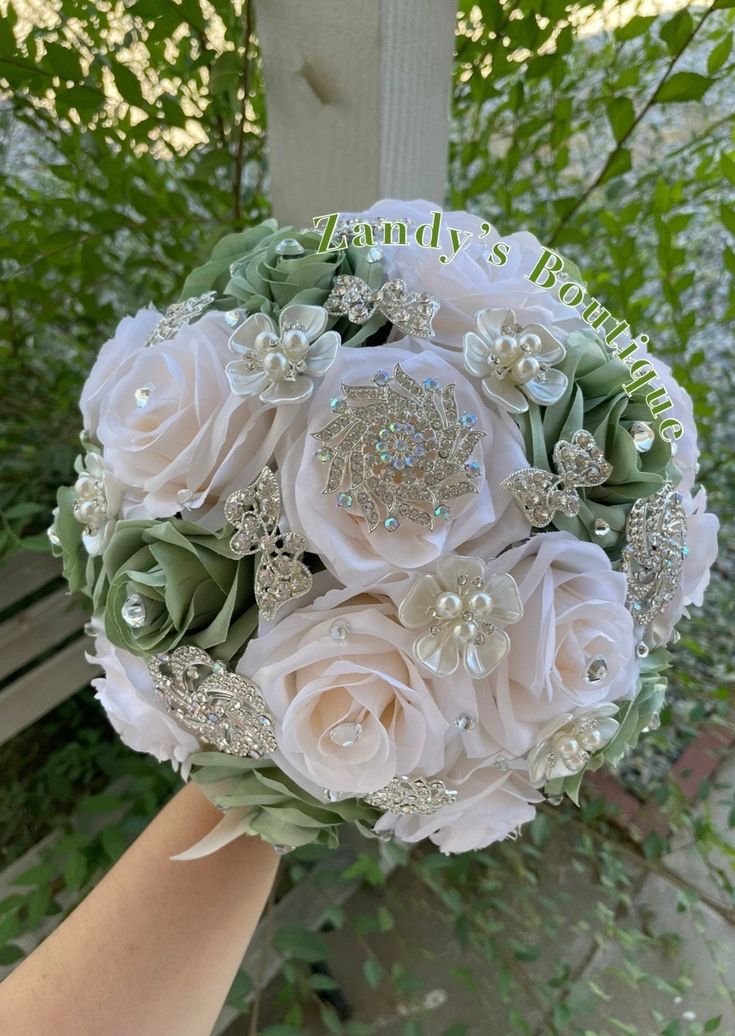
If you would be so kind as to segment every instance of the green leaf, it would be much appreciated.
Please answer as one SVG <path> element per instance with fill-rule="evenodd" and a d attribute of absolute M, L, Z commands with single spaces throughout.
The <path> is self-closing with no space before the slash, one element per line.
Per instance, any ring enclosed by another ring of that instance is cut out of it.
<path fill-rule="evenodd" d="M 735 184 L 735 152 L 728 153 L 723 152 L 720 157 L 721 168 L 723 173 L 731 183 Z"/>
<path fill-rule="evenodd" d="M 644 16 L 636 15 L 624 24 L 614 30 L 615 38 L 620 41 L 626 41 L 645 34 L 656 19 L 656 16 Z"/>
<path fill-rule="evenodd" d="M 284 926 L 277 931 L 273 940 L 274 945 L 286 956 L 312 963 L 322 961 L 328 958 L 328 949 L 326 943 L 318 934 L 300 926 Z"/>
<path fill-rule="evenodd" d="M 377 989 L 380 985 L 384 977 L 384 971 L 380 964 L 373 958 L 368 958 L 363 963 L 363 974 L 369 986 L 373 989 Z"/>
<path fill-rule="evenodd" d="M 626 136 L 634 122 L 635 117 L 635 113 L 632 101 L 627 97 L 623 96 L 619 96 L 612 99 L 607 106 L 607 114 L 617 144 Z"/>
<path fill-rule="evenodd" d="M 64 866 L 64 880 L 67 888 L 73 891 L 79 889 L 84 883 L 86 879 L 88 871 L 87 859 L 84 854 L 76 850 L 74 850 L 67 855 Z"/>
<path fill-rule="evenodd" d="M 668 50 L 671 55 L 679 54 L 683 49 L 691 35 L 693 27 L 693 19 L 685 7 L 678 12 L 661 27 L 660 35 L 666 44 Z"/>
<path fill-rule="evenodd" d="M 46 41 L 44 45 L 46 52 L 43 60 L 44 64 L 48 64 L 53 72 L 63 81 L 79 81 L 84 77 L 79 56 L 76 51 L 55 42 Z"/>
<path fill-rule="evenodd" d="M 112 71 L 115 84 L 122 98 L 130 105 L 145 110 L 148 106 L 144 98 L 138 78 L 134 72 L 127 66 L 115 60 L 112 64 Z"/>
<path fill-rule="evenodd" d="M 9 966 L 21 960 L 25 955 L 23 949 L 15 944 L 9 943 L 4 946 L 0 947 L 0 966 Z"/>
<path fill-rule="evenodd" d="M 718 71 L 726 62 L 731 52 L 733 44 L 733 32 L 728 32 L 716 45 L 709 54 L 707 62 L 707 71 L 711 75 Z"/>
<path fill-rule="evenodd" d="M 661 86 L 653 98 L 655 103 L 678 103 L 693 100 L 700 100 L 713 84 L 713 80 L 708 77 L 692 72 L 678 72 L 669 77 Z"/>
<path fill-rule="evenodd" d="M 729 232 L 735 235 L 735 209 L 723 202 L 720 205 L 720 216 L 723 224 Z"/>

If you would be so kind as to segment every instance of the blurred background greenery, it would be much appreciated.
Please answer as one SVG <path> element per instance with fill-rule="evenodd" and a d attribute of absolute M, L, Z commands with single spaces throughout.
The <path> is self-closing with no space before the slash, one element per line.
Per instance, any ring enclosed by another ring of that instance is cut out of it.
<path fill-rule="evenodd" d="M 250 0 L 0 0 L 0 198 L 3 204 L 0 243 L 0 559 L 20 549 L 41 551 L 57 484 L 69 480 L 80 428 L 77 396 L 96 352 L 122 315 L 152 302 L 160 308 L 176 298 L 188 270 L 202 261 L 220 235 L 269 215 L 265 116 L 255 20 Z M 711 507 L 725 519 L 735 508 L 733 316 L 735 140 L 733 133 L 733 0 L 702 4 L 547 0 L 459 1 L 448 205 L 482 214 L 506 234 L 525 227 L 579 265 L 593 294 L 652 343 L 693 397 L 702 437 L 701 479 L 710 489 Z M 462 946 L 468 945 L 485 964 L 456 966 L 469 998 L 486 996 L 505 1005 L 496 1032 L 693 1034 L 729 1031 L 717 1017 L 681 1018 L 682 986 L 640 962 L 658 938 L 629 906 L 636 875 L 665 870 L 671 840 L 653 833 L 639 846 L 612 824 L 612 807 L 590 794 L 580 810 L 543 811 L 524 840 L 451 862 L 428 850 L 409 856 L 392 849 L 391 864 L 431 895 Z M 0 966 L 22 957 L 17 937 L 69 908 L 60 891 L 81 895 L 119 853 L 176 785 L 176 777 L 118 744 L 90 694 L 78 695 L 1 748 L 0 869 L 54 830 L 63 835 L 0 908 Z M 732 780 L 703 784 L 690 804 L 670 776 L 670 766 L 704 722 L 732 726 L 733 531 L 726 526 L 710 595 L 683 630 L 670 699 L 661 724 L 617 776 L 642 801 L 654 801 L 676 839 L 693 841 L 717 894 L 678 878 L 682 911 L 709 895 L 729 924 L 733 917 L 732 852 L 724 828 L 735 823 Z M 376 887 L 358 920 L 334 908 L 332 930 L 351 925 L 369 989 L 391 990 L 394 1030 L 343 1017 L 335 981 L 315 966 L 330 950 L 290 931 L 279 936 L 284 961 L 267 1036 L 307 1033 L 472 1033 L 458 1008 L 446 1028 L 426 1028 L 433 1006 L 414 967 L 416 947 L 388 968 L 369 945 L 370 935 L 393 930 L 390 881 L 371 856 L 360 857 L 349 875 Z M 564 958 L 571 931 L 563 894 L 552 896 L 542 880 L 559 839 L 596 899 L 591 915 L 574 921 L 619 954 L 617 981 L 657 990 L 650 1030 L 620 1014 L 602 980 Z M 316 861 L 309 852 L 289 857 L 283 881 L 297 884 Z M 509 881 L 531 893 L 510 912 L 503 891 Z M 243 973 L 231 1000 L 245 1010 L 252 984 Z M 117 797 L 108 786 L 125 773 L 133 789 Z"/>

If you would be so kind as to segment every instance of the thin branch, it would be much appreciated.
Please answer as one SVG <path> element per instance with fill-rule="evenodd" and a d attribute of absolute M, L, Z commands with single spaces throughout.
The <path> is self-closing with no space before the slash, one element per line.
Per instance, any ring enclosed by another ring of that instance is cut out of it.
<path fill-rule="evenodd" d="M 604 180 L 613 163 L 627 141 L 653 105 L 657 96 L 679 60 L 713 10 L 713 6 L 705 11 L 677 52 L 671 58 L 661 78 L 646 102 L 609 155 L 602 168 L 590 185 L 582 192 L 572 206 L 565 214 L 549 239 L 549 244 L 554 245 L 560 235 L 573 217 L 590 196 Z"/>
<path fill-rule="evenodd" d="M 252 0 L 245 0 L 243 11 L 244 31 L 244 49 L 243 66 L 241 76 L 241 87 L 243 94 L 232 176 L 233 210 L 233 218 L 236 223 L 240 222 L 242 216 L 241 204 L 242 179 L 244 163 L 244 149 L 247 105 L 249 100 L 252 66 L 250 50 L 254 27 L 254 10 Z"/>

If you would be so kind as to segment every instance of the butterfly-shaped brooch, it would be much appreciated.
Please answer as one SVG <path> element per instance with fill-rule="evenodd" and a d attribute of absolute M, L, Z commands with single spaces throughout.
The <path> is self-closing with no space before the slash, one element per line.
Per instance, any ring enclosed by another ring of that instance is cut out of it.
<path fill-rule="evenodd" d="M 281 507 L 281 493 L 276 477 L 269 467 L 265 467 L 255 481 L 245 488 L 236 491 L 227 498 L 224 511 L 226 519 L 235 529 L 230 541 L 230 547 L 237 556 L 242 557 L 260 553 L 255 575 L 255 597 L 259 610 L 265 619 L 271 620 L 280 608 L 289 601 L 303 596 L 310 590 L 312 583 L 311 573 L 301 559 L 307 545 L 305 538 L 294 532 L 281 533 L 278 529 Z"/>
<path fill-rule="evenodd" d="M 561 440 L 555 445 L 552 456 L 556 474 L 540 468 L 529 468 L 515 472 L 504 479 L 500 487 L 511 493 L 533 527 L 542 528 L 551 523 L 556 512 L 560 511 L 568 517 L 575 517 L 580 510 L 581 500 L 577 489 L 602 485 L 612 473 L 612 467 L 590 433 L 585 430 L 577 430 L 572 436 L 571 441 Z"/>

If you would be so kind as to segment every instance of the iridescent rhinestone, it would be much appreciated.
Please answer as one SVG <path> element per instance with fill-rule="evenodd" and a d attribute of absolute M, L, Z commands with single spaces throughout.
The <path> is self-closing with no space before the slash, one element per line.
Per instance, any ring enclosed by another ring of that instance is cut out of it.
<path fill-rule="evenodd" d="M 467 429 L 474 427 L 478 420 L 477 415 L 466 412 L 460 415 L 459 420 L 460 425 L 464 428 Z"/>
<path fill-rule="evenodd" d="M 121 615 L 123 620 L 130 628 L 137 629 L 143 627 L 146 622 L 146 610 L 144 601 L 140 595 L 135 593 L 129 595 L 126 599 L 121 609 Z"/>
<path fill-rule="evenodd" d="M 388 383 L 390 379 L 390 375 L 386 371 L 381 369 L 377 371 L 373 378 L 374 383 L 380 387 L 384 386 Z"/>
<path fill-rule="evenodd" d="M 345 641 L 351 632 L 351 626 L 349 622 L 343 619 L 339 619 L 334 621 L 330 627 L 330 636 L 336 641 Z"/>
<path fill-rule="evenodd" d="M 322 463 L 327 463 L 332 459 L 333 455 L 332 450 L 327 447 L 322 447 L 314 451 L 313 455 Z"/>
<path fill-rule="evenodd" d="M 329 405 L 332 412 L 340 412 L 344 410 L 346 405 L 344 400 L 339 397 L 334 397 L 330 400 Z"/>
<path fill-rule="evenodd" d="M 436 378 L 431 377 L 427 377 L 423 379 L 422 385 L 424 389 L 430 390 L 437 389 L 439 384 Z"/>
<path fill-rule="evenodd" d="M 444 521 L 448 520 L 450 516 L 450 510 L 448 506 L 441 504 L 436 507 L 433 512 L 434 516 L 438 519 Z"/>
<path fill-rule="evenodd" d="M 471 460 L 465 463 L 464 468 L 465 472 L 471 479 L 479 476 L 481 472 L 481 466 L 477 460 Z"/>
<path fill-rule="evenodd" d="M 600 518 L 595 520 L 593 528 L 595 535 L 601 538 L 607 535 L 610 531 L 610 525 L 604 520 Z"/>
<path fill-rule="evenodd" d="M 476 718 L 469 714 L 463 713 L 455 718 L 454 724 L 459 730 L 463 732 L 472 730 L 476 725 Z"/>
<path fill-rule="evenodd" d="M 384 520 L 383 524 L 386 530 L 390 532 L 394 532 L 400 527 L 400 523 L 398 519 L 393 516 L 389 516 Z"/>
<path fill-rule="evenodd" d="M 349 493 L 346 492 L 342 492 L 337 495 L 336 501 L 337 507 L 344 509 L 348 509 L 352 507 L 353 499 Z"/>
<path fill-rule="evenodd" d="M 649 654 L 649 648 L 644 642 L 640 642 L 637 646 L 636 653 L 639 658 L 646 658 Z"/>
<path fill-rule="evenodd" d="M 382 259 L 383 255 L 382 250 L 374 246 L 368 250 L 365 257 L 367 262 L 371 264 L 377 263 Z"/>
<path fill-rule="evenodd" d="M 275 252 L 280 255 L 285 256 L 298 256 L 304 254 L 305 250 L 303 246 L 295 238 L 283 238 L 275 247 Z"/>
<path fill-rule="evenodd" d="M 146 407 L 154 387 L 152 384 L 146 384 L 137 388 L 134 393 L 135 404 L 137 408 L 142 409 Z"/>
<path fill-rule="evenodd" d="M 239 324 L 241 317 L 240 311 L 236 310 L 229 310 L 224 313 L 224 320 L 227 325 L 232 328 L 236 327 Z"/>
<path fill-rule="evenodd" d="M 349 748 L 355 745 L 361 736 L 362 731 L 362 727 L 360 723 L 347 721 L 339 723 L 332 727 L 329 731 L 329 737 L 332 742 L 342 748 Z"/>
<path fill-rule="evenodd" d="M 590 663 L 585 674 L 585 678 L 586 682 L 594 684 L 600 682 L 607 674 L 608 670 L 606 660 L 603 656 L 595 656 Z"/>
<path fill-rule="evenodd" d="M 648 452 L 653 446 L 655 439 L 655 434 L 651 426 L 644 422 L 640 421 L 636 421 L 631 426 L 629 431 L 634 443 L 637 452 L 642 453 Z"/>

